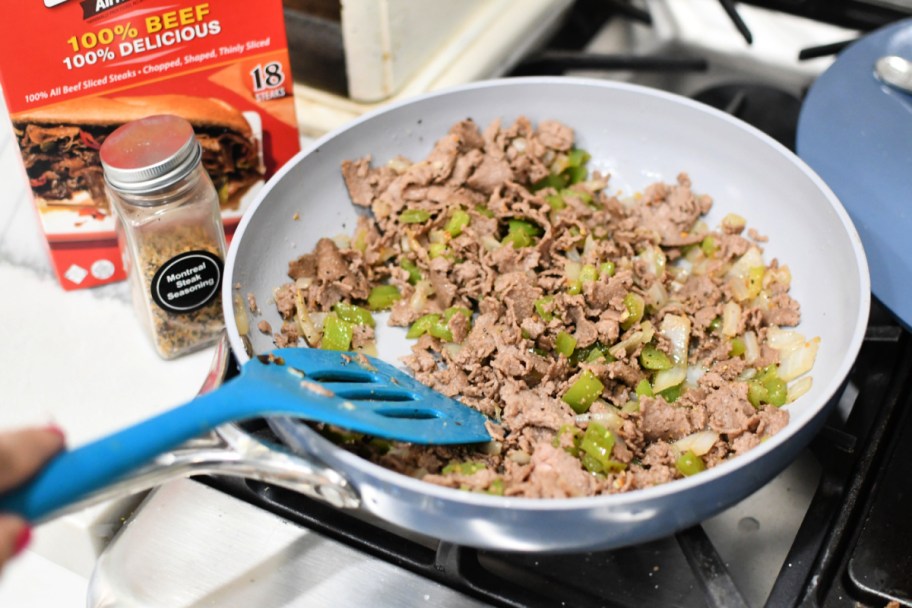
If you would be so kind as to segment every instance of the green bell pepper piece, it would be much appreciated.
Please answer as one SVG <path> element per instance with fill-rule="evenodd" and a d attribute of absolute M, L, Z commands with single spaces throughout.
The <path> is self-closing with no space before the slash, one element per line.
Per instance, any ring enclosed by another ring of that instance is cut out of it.
<path fill-rule="evenodd" d="M 369 311 L 359 306 L 342 302 L 338 302 L 333 307 L 334 312 L 344 321 L 356 325 L 365 325 L 371 327 L 375 327 L 375 322 Z"/>
<path fill-rule="evenodd" d="M 630 328 L 641 320 L 645 312 L 645 301 L 642 296 L 633 292 L 628 292 L 625 297 L 623 302 L 628 316 L 622 321 L 621 326 L 625 330 Z"/>
<path fill-rule="evenodd" d="M 368 297 L 368 305 L 370 309 L 376 311 L 389 309 L 397 301 L 401 299 L 401 294 L 398 288 L 393 285 L 379 285 L 373 287 Z"/>
<path fill-rule="evenodd" d="M 639 397 L 645 396 L 650 397 L 654 397 L 652 386 L 648 380 L 644 378 L 638 382 L 635 388 L 635 394 Z"/>
<path fill-rule="evenodd" d="M 339 318 L 336 314 L 330 313 L 325 317 L 323 327 L 323 335 L 321 343 L 321 348 L 327 350 L 346 351 L 350 350 L 353 333 L 353 325 Z"/>
<path fill-rule="evenodd" d="M 453 213 L 444 228 L 444 231 L 448 233 L 451 237 L 458 237 L 470 223 L 471 218 L 467 212 L 461 209 L 457 209 Z"/>
<path fill-rule="evenodd" d="M 646 370 L 654 371 L 670 369 L 674 364 L 667 354 L 662 351 L 652 344 L 647 344 L 641 352 L 639 358 L 641 367 Z"/>
<path fill-rule="evenodd" d="M 788 391 L 787 384 L 782 379 L 778 377 L 778 369 L 776 365 L 771 365 L 762 369 L 758 375 L 748 381 L 748 399 L 754 407 L 758 409 L 764 404 L 768 404 L 780 407 L 786 403 Z"/>
<path fill-rule="evenodd" d="M 408 258 L 403 258 L 400 262 L 401 267 L 408 272 L 409 276 L 408 282 L 413 285 L 414 285 L 423 278 L 419 268 L 413 261 Z"/>
<path fill-rule="evenodd" d="M 704 461 L 691 450 L 687 450 L 680 455 L 675 462 L 676 469 L 683 475 L 688 476 L 694 475 L 705 470 L 706 468 Z"/>
<path fill-rule="evenodd" d="M 430 219 L 430 212 L 423 209 L 406 209 L 400 214 L 399 219 L 401 223 L 406 224 L 423 223 Z"/>
<path fill-rule="evenodd" d="M 562 331 L 558 333 L 558 334 L 555 340 L 555 347 L 558 352 L 569 358 L 573 352 L 577 343 L 577 339 L 566 332 Z"/>
<path fill-rule="evenodd" d="M 410 339 L 416 339 L 428 332 L 432 326 L 439 322 L 441 315 L 432 313 L 433 314 L 427 314 L 414 321 L 407 332 L 406 337 Z"/>
<path fill-rule="evenodd" d="M 474 210 L 481 215 L 487 218 L 495 218 L 495 213 L 482 204 L 480 204 L 475 206 Z"/>
<path fill-rule="evenodd" d="M 599 398 L 604 388 L 603 383 L 590 371 L 585 369 L 580 376 L 569 388 L 562 398 L 578 415 L 586 412 L 595 400 Z"/>
<path fill-rule="evenodd" d="M 580 459 L 586 469 L 593 473 L 606 473 L 619 471 L 626 468 L 625 464 L 615 460 L 611 457 L 613 448 L 616 442 L 616 438 L 613 432 L 596 422 L 590 422 L 580 441 Z"/>
<path fill-rule="evenodd" d="M 534 301 L 533 305 L 536 312 L 544 322 L 550 322 L 554 317 L 554 313 L 545 309 L 553 300 L 555 296 L 545 296 Z"/>
<path fill-rule="evenodd" d="M 658 395 L 664 398 L 666 402 L 671 403 L 675 402 L 679 398 L 683 391 L 683 382 L 681 383 L 670 387 L 663 390 L 658 393 Z"/>

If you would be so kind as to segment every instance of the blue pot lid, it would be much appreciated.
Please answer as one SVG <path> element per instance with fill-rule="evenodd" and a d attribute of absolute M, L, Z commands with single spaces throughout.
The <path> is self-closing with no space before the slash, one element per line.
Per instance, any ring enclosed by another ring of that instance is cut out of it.
<path fill-rule="evenodd" d="M 814 82 L 804 101 L 799 119 L 796 145 L 798 154 L 824 179 L 848 211 L 860 235 L 869 262 L 873 293 L 908 328 L 912 327 L 912 95 L 898 91 L 882 83 L 874 74 L 874 63 L 883 55 L 900 55 L 912 60 L 912 18 L 888 26 L 858 40 L 843 51 L 830 68 Z"/>

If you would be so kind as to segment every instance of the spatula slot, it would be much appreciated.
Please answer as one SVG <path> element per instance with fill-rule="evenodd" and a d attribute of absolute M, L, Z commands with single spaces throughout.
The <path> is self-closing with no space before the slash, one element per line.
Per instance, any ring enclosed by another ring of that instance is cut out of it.
<path fill-rule="evenodd" d="M 443 417 L 443 413 L 433 410 L 424 408 L 420 409 L 416 408 L 385 408 L 376 410 L 376 414 L 389 418 L 407 419 L 420 420 L 435 419 Z"/>
<path fill-rule="evenodd" d="M 341 398 L 353 401 L 376 402 L 406 402 L 415 401 L 419 398 L 412 393 L 402 390 L 379 388 L 360 388 L 358 389 L 348 389 L 336 390 L 336 395 Z"/>
<path fill-rule="evenodd" d="M 374 376 L 367 372 L 352 370 L 321 370 L 308 373 L 308 378 L 314 381 L 324 383 L 372 383 L 376 381 Z"/>

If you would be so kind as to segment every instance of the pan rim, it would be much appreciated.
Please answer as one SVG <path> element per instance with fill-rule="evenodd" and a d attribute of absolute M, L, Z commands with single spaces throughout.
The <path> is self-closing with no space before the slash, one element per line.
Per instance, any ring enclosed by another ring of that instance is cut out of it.
<path fill-rule="evenodd" d="M 751 465 L 779 448 L 829 409 L 854 364 L 863 342 L 870 308 L 870 277 L 867 260 L 859 235 L 850 217 L 832 190 L 801 158 L 758 129 L 717 109 L 676 94 L 635 84 L 580 77 L 539 76 L 487 80 L 434 91 L 382 106 L 326 134 L 287 162 L 267 183 L 240 222 L 226 258 L 226 272 L 222 293 L 230 344 L 242 363 L 246 358 L 242 342 L 233 325 L 232 297 L 233 277 L 238 245 L 257 210 L 278 182 L 303 158 L 318 151 L 322 145 L 341 134 L 386 113 L 447 95 L 484 88 L 538 85 L 551 85 L 608 88 L 663 99 L 668 102 L 688 106 L 691 110 L 707 114 L 744 131 L 794 164 L 823 196 L 838 218 L 849 240 L 856 265 L 852 269 L 861 291 L 848 349 L 831 377 L 827 378 L 811 414 L 802 424 L 790 424 L 763 443 L 698 475 L 675 480 L 655 486 L 621 493 L 574 498 L 539 498 L 505 497 L 466 492 L 421 481 L 382 467 L 343 449 L 314 433 L 314 440 L 333 452 L 333 457 L 346 466 L 362 471 L 384 484 L 401 487 L 433 498 L 480 507 L 508 507 L 514 510 L 530 511 L 581 510 L 607 506 L 627 507 L 690 491 L 713 483 Z"/>

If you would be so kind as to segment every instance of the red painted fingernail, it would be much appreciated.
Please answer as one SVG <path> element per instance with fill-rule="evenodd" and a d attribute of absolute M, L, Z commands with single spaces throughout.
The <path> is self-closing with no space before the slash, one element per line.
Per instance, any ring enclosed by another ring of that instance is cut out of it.
<path fill-rule="evenodd" d="M 59 436 L 60 438 L 65 439 L 65 434 L 63 430 L 57 425 L 53 423 L 45 427 L 46 431 L 53 433 Z"/>
<path fill-rule="evenodd" d="M 13 548 L 13 555 L 17 555 L 24 551 L 30 543 L 32 535 L 31 529 L 29 526 L 25 526 L 20 531 L 15 540 Z"/>

